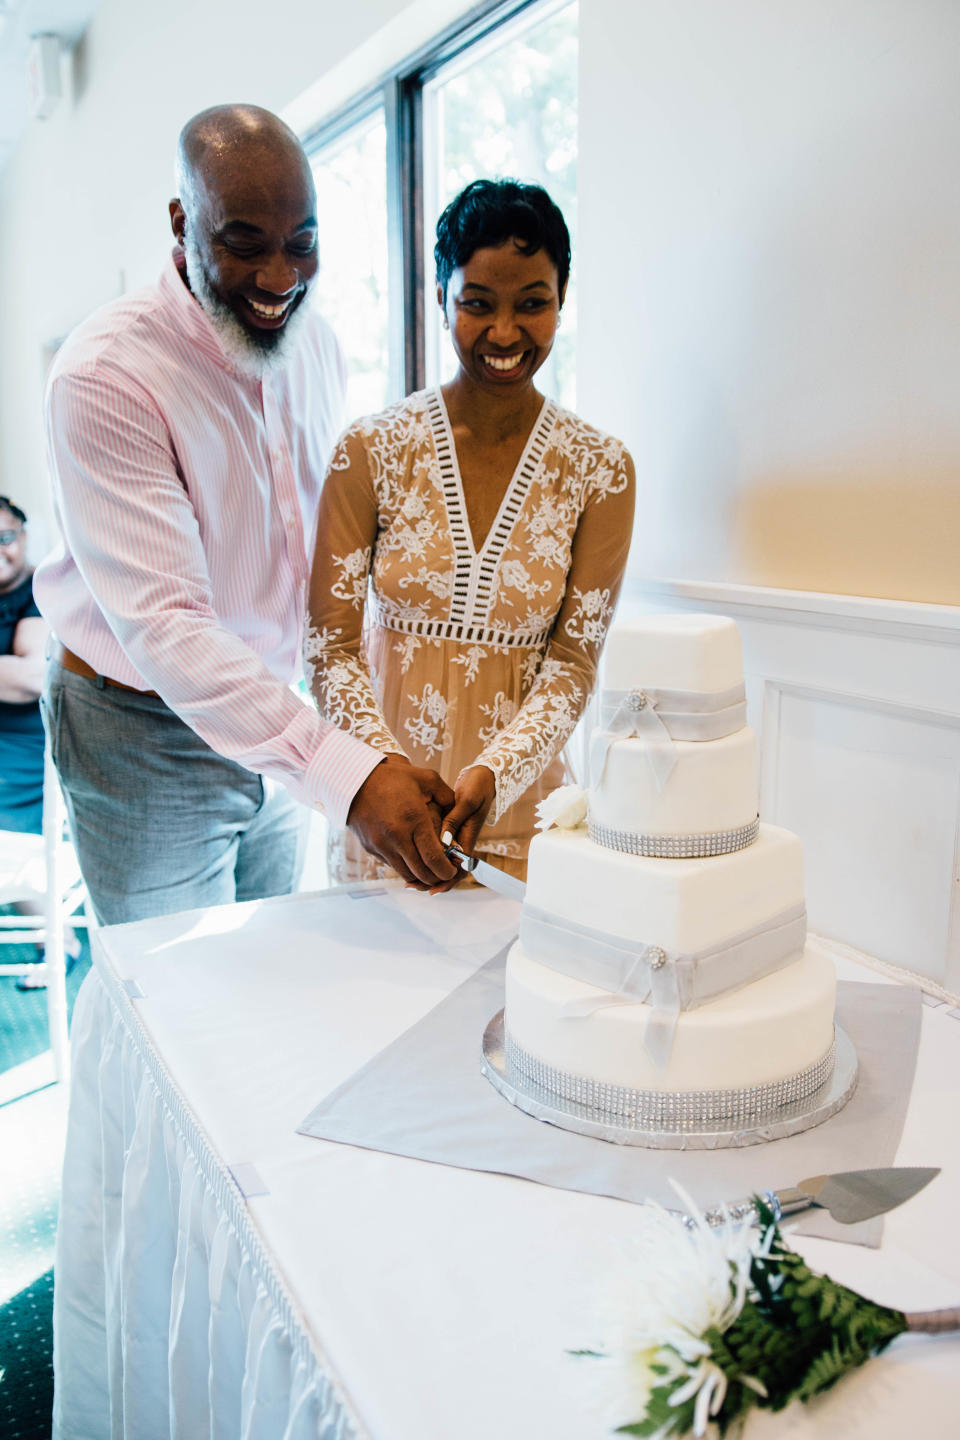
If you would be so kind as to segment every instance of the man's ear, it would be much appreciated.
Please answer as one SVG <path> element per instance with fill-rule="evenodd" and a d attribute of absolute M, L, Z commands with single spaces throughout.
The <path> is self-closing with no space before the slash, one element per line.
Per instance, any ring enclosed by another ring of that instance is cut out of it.
<path fill-rule="evenodd" d="M 172 231 L 178 242 L 183 246 L 186 227 L 186 216 L 179 198 L 175 197 L 169 201 L 169 211 Z"/>

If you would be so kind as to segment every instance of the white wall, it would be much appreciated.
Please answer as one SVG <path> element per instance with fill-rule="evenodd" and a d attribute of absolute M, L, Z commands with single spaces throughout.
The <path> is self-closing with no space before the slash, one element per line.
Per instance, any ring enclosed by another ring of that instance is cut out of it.
<path fill-rule="evenodd" d="M 172 243 L 166 207 L 173 190 L 173 161 L 177 132 L 188 117 L 208 105 L 239 99 L 282 111 L 309 89 L 308 104 L 291 113 L 301 124 L 312 109 L 332 108 L 470 7 L 470 0 L 361 0 L 274 0 L 267 6 L 252 0 L 167 0 L 160 6 L 141 0 L 102 0 L 83 44 L 64 68 L 69 94 L 48 122 L 33 122 L 0 181 L 0 490 L 19 500 L 30 513 L 35 551 L 42 553 L 49 535 L 50 515 L 43 452 L 41 402 L 47 346 L 97 305 L 155 278 Z"/>
<path fill-rule="evenodd" d="M 960 406 L 956 397 L 960 364 L 960 5 L 950 0 L 585 0 L 581 7 L 579 408 L 628 440 L 638 461 L 642 493 L 633 564 L 643 575 L 685 577 L 960 604 Z"/>

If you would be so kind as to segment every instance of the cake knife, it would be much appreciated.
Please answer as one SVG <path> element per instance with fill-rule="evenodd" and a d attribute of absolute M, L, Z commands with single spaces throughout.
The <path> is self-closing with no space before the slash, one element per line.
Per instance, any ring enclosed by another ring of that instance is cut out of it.
<path fill-rule="evenodd" d="M 854 1224 L 892 1210 L 922 1190 L 940 1171 L 939 1167 L 889 1167 L 817 1176 L 799 1181 L 794 1187 L 763 1191 L 759 1198 L 769 1205 L 777 1220 L 812 1207 L 825 1208 L 838 1223 Z M 735 1220 L 757 1219 L 753 1199 L 707 1209 L 703 1215 L 710 1225 L 721 1225 L 728 1218 Z M 687 1223 L 694 1224 L 691 1216 L 683 1216 Z"/>
<path fill-rule="evenodd" d="M 449 831 L 441 838 L 446 856 L 485 886 L 511 899 L 522 901 L 525 893 L 524 883 L 494 866 L 476 857 L 468 855 L 452 842 L 446 843 Z"/>

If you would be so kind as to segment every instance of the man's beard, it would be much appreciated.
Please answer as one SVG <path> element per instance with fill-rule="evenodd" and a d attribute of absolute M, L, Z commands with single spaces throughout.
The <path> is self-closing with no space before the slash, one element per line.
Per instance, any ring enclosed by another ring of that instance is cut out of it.
<path fill-rule="evenodd" d="M 253 331 L 244 326 L 232 309 L 214 290 L 207 277 L 197 244 L 189 234 L 183 240 L 187 276 L 191 292 L 211 322 L 228 358 L 241 373 L 258 380 L 284 367 L 294 352 L 307 315 L 306 297 L 299 300 L 280 330 Z"/>

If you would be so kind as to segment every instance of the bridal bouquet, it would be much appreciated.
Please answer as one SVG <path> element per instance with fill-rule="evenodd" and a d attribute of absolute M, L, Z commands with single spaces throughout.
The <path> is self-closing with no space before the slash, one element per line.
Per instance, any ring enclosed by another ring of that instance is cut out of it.
<path fill-rule="evenodd" d="M 743 1225 L 709 1226 L 686 1196 L 682 1197 L 691 1214 L 689 1221 L 653 1206 L 639 1235 L 631 1242 L 634 1263 L 622 1267 L 604 1301 L 604 1347 L 573 1352 L 599 1360 L 605 1368 L 604 1387 L 616 1433 L 654 1439 L 712 1433 L 736 1435 L 753 1407 L 781 1410 L 793 1400 L 807 1401 L 881 1350 L 906 1329 L 940 1330 L 960 1327 L 958 1310 L 914 1316 L 876 1304 L 813 1270 L 784 1241 L 770 1211 L 761 1200 L 755 1202 L 762 1223 L 759 1230 Z"/>

